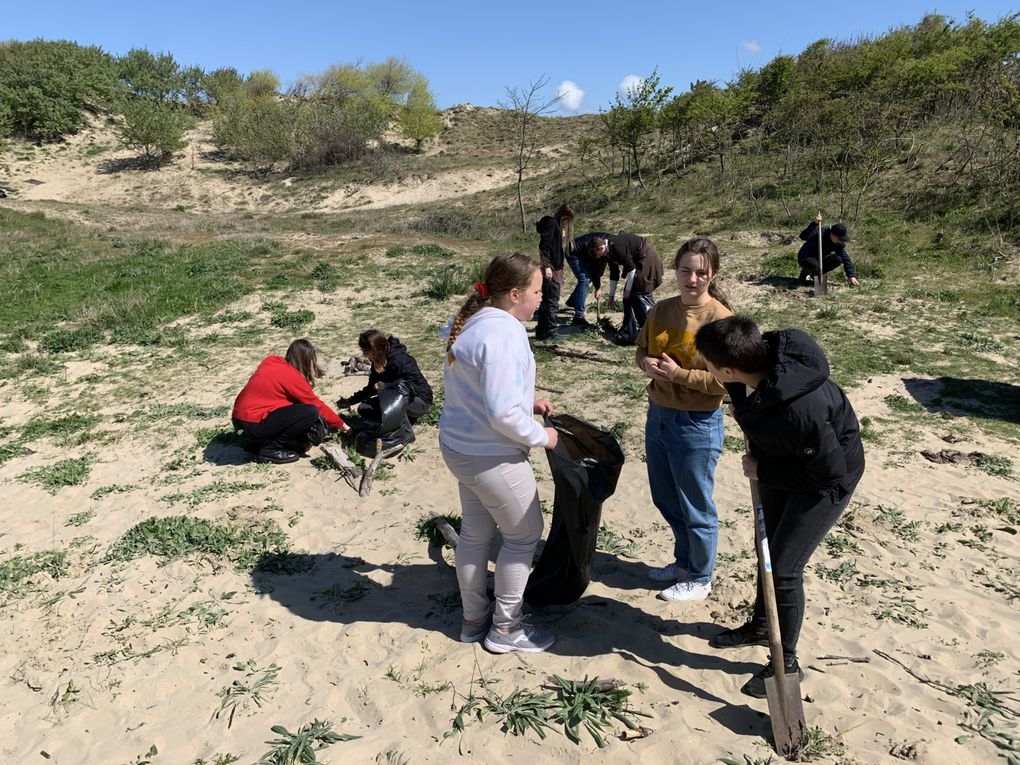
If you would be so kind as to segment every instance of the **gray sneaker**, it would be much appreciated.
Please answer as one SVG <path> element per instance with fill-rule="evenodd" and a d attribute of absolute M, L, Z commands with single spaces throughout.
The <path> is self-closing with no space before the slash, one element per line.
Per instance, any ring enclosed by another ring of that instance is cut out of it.
<path fill-rule="evenodd" d="M 555 639 L 552 633 L 522 621 L 517 626 L 506 633 L 502 633 L 494 625 L 488 632 L 484 641 L 485 648 L 499 654 L 514 652 L 535 653 L 543 652 L 553 644 Z"/>

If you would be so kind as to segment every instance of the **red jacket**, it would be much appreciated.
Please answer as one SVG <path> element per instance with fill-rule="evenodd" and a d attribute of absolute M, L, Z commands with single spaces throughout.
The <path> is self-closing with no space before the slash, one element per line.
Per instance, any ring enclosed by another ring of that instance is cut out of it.
<path fill-rule="evenodd" d="M 333 429 L 343 428 L 344 422 L 334 411 L 317 397 L 311 386 L 298 370 L 286 362 L 282 356 L 270 355 L 263 360 L 235 400 L 231 417 L 239 421 L 256 423 L 260 422 L 272 411 L 296 403 L 314 404 L 325 422 Z"/>

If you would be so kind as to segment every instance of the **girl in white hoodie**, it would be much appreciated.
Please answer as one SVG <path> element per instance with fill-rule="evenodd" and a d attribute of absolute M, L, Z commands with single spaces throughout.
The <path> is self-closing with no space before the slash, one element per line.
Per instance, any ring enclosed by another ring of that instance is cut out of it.
<path fill-rule="evenodd" d="M 456 554 L 456 566 L 463 607 L 462 642 L 484 641 L 485 647 L 496 653 L 545 651 L 554 641 L 552 634 L 521 621 L 523 594 L 543 525 L 535 477 L 527 456 L 531 447 L 556 448 L 557 434 L 553 428 L 542 428 L 533 415 L 552 415 L 551 402 L 535 399 L 535 362 L 522 321 L 530 320 L 542 299 L 542 275 L 537 263 L 519 252 L 495 257 L 451 324 L 444 375 L 445 400 L 440 420 L 440 445 L 445 462 L 458 481 L 462 510 L 462 524 Z M 486 588 L 489 545 L 497 526 L 504 538 L 495 567 L 495 603 L 490 602 Z"/>

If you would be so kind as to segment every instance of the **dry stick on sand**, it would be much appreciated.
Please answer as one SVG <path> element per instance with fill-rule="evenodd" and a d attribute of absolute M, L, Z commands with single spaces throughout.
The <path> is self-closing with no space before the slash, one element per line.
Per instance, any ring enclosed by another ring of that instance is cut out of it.
<path fill-rule="evenodd" d="M 362 475 L 359 490 L 359 496 L 363 497 L 367 496 L 370 492 L 375 473 L 383 460 L 398 453 L 404 448 L 404 444 L 400 444 L 384 451 L 382 447 L 381 439 L 376 439 L 376 454 L 372 461 Z"/>
<path fill-rule="evenodd" d="M 376 447 L 376 456 L 364 470 L 359 469 L 350 459 L 342 448 L 336 444 L 325 444 L 319 445 L 323 452 L 338 469 L 342 477 L 352 489 L 357 489 L 361 497 L 367 496 L 370 492 L 375 473 L 383 460 L 398 453 L 405 445 L 399 445 L 384 451 L 381 448 L 381 441 L 377 440 Z M 360 481 L 357 487 L 354 482 L 355 478 Z"/>
<path fill-rule="evenodd" d="M 433 525 L 442 535 L 453 549 L 456 549 L 459 542 L 459 537 L 458 533 L 449 522 L 434 512 L 429 514 Z"/>

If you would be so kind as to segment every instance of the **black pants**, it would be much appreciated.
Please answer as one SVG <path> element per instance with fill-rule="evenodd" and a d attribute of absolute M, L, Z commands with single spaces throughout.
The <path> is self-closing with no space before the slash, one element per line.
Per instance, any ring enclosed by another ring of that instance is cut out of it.
<path fill-rule="evenodd" d="M 813 276 L 819 273 L 818 257 L 808 257 L 798 261 L 802 271 L 809 276 Z M 830 253 L 824 256 L 822 273 L 827 273 L 834 270 L 842 265 L 842 261 L 838 255 L 834 253 Z"/>
<path fill-rule="evenodd" d="M 535 330 L 535 339 L 549 339 L 555 332 L 558 325 L 558 319 L 557 315 L 559 304 L 561 285 L 555 278 L 548 279 L 543 277 L 542 290 L 542 300 L 537 313 L 537 322 Z"/>
<path fill-rule="evenodd" d="M 633 345 L 651 310 L 656 305 L 651 293 L 631 292 L 628 297 L 623 299 L 623 321 L 620 329 L 613 338 L 613 342 L 620 345 Z"/>
<path fill-rule="evenodd" d="M 317 406 L 310 404 L 293 404 L 271 411 L 260 423 L 255 423 L 233 420 L 234 429 L 241 430 L 253 442 L 252 447 L 256 450 L 265 447 L 300 452 L 306 451 L 310 444 L 306 435 L 319 416 Z"/>
<path fill-rule="evenodd" d="M 759 485 L 764 510 L 766 530 L 771 559 L 784 658 L 796 656 L 799 636 L 805 612 L 804 569 L 810 557 L 836 522 L 849 502 L 860 475 L 852 480 L 850 492 L 837 487 L 825 493 L 790 492 Z M 761 584 L 759 576 L 752 620 L 753 625 L 762 630 L 766 630 L 766 619 Z"/>

